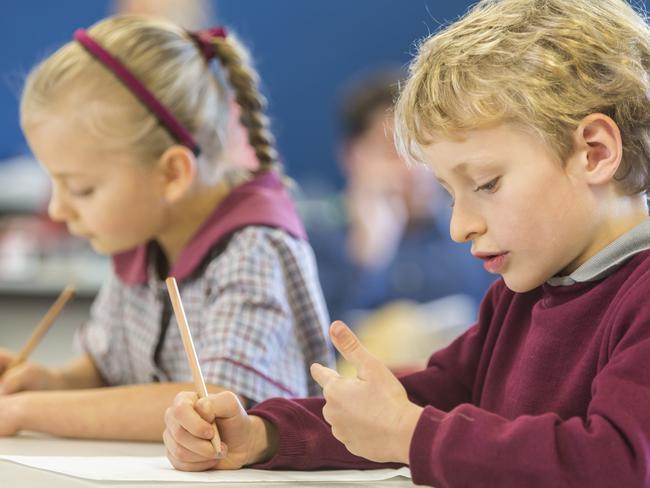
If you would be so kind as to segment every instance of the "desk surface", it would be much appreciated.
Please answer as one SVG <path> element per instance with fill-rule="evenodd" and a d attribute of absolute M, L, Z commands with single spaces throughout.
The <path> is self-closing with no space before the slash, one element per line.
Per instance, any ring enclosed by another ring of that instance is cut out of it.
<path fill-rule="evenodd" d="M 29 455 L 84 456 L 90 453 L 100 456 L 164 456 L 163 444 L 99 441 L 71 440 L 46 437 L 38 435 L 24 434 L 14 438 L 0 438 L 0 455 Z M 88 487 L 104 487 L 112 485 L 122 488 L 141 488 L 149 486 L 164 486 L 165 488 L 213 486 L 228 488 L 245 488 L 260 485 L 256 483 L 221 483 L 216 485 L 203 483 L 117 482 L 96 481 L 71 477 L 0 460 L 0 478 L 3 488 L 9 488 L 29 486 L 45 486 L 49 488 Z M 270 486 L 285 487 L 305 486 L 313 488 L 339 486 L 368 487 L 380 486 L 384 488 L 401 488 L 414 486 L 411 481 L 403 478 L 397 478 L 393 480 L 349 483 L 308 483 L 302 482 L 268 483 Z"/>

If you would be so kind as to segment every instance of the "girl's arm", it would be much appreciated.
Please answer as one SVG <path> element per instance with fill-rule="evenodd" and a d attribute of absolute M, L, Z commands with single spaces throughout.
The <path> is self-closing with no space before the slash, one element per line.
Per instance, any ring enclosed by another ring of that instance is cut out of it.
<path fill-rule="evenodd" d="M 62 368 L 51 368 L 35 363 L 24 363 L 0 373 L 0 394 L 6 395 L 29 390 L 61 390 L 104 387 L 105 383 L 93 361 L 87 354 L 78 358 L 68 365 Z M 5 352 L 2 358 L 11 359 L 13 354 Z"/>
<path fill-rule="evenodd" d="M 17 430 L 29 430 L 64 437 L 98 439 L 147 441 L 161 441 L 164 428 L 164 412 L 179 391 L 193 389 L 193 383 L 157 383 L 67 391 L 42 391 L 18 393 L 0 400 L 14 402 L 15 408 L 6 410 L 18 416 L 13 422 Z M 69 379 L 82 382 L 88 379 L 82 375 L 76 376 L 72 374 Z M 223 391 L 221 387 L 209 385 L 208 390 L 212 393 Z M 0 419 L 0 424 L 11 423 L 9 418 Z"/>
<path fill-rule="evenodd" d="M 58 379 L 59 383 L 58 387 L 53 389 L 66 390 L 75 389 L 96 388 L 105 386 L 105 381 L 101 376 L 93 361 L 89 355 L 83 355 L 72 362 L 68 366 L 55 370 L 55 374 Z"/>

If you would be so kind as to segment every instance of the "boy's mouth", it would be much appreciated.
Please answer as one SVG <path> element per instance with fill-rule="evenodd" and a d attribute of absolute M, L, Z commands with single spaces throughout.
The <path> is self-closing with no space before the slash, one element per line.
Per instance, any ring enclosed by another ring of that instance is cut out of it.
<path fill-rule="evenodd" d="M 509 252 L 500 252 L 494 253 L 476 252 L 472 251 L 472 255 L 484 261 L 484 268 L 490 273 L 498 273 L 502 269 L 506 262 Z"/>

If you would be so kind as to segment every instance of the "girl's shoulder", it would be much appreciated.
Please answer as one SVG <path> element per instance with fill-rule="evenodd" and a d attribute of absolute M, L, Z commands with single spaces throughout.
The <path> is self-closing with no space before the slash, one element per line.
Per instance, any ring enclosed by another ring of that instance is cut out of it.
<path fill-rule="evenodd" d="M 219 278 L 227 274 L 234 275 L 243 273 L 256 274 L 289 268 L 313 268 L 315 265 L 312 251 L 307 241 L 294 237 L 285 230 L 273 227 L 260 225 L 249 225 L 234 232 L 227 238 L 227 242 L 222 243 L 222 248 L 218 254 L 213 256 L 205 269 L 205 274 Z"/>

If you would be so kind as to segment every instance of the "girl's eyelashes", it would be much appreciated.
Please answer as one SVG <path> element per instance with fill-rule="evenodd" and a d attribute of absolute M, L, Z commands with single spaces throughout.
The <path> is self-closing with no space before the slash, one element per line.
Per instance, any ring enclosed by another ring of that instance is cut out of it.
<path fill-rule="evenodd" d="M 497 177 L 482 185 L 476 187 L 474 191 L 476 192 L 481 191 L 490 192 L 494 192 L 495 190 L 500 177 Z"/>
<path fill-rule="evenodd" d="M 70 190 L 68 190 L 70 194 L 74 197 L 76 197 L 81 198 L 90 196 L 94 192 L 94 188 L 90 187 L 89 188 L 85 188 L 77 190 L 68 189 Z"/>

